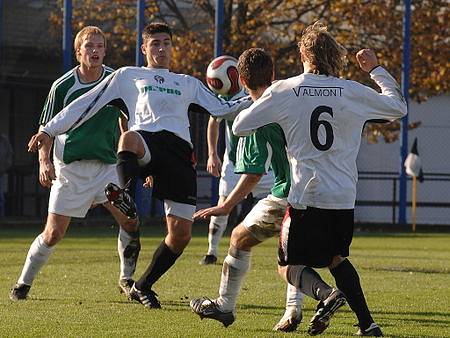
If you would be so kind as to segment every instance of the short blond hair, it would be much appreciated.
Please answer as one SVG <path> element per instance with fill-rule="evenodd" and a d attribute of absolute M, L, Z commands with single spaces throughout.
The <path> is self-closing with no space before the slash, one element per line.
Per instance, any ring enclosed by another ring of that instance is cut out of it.
<path fill-rule="evenodd" d="M 338 76 L 339 72 L 345 67 L 347 51 L 328 31 L 326 25 L 319 21 L 309 26 L 303 31 L 302 36 L 298 45 L 303 60 L 309 62 L 313 67 L 313 73 L 317 74 Z"/>
<path fill-rule="evenodd" d="M 103 31 L 99 28 L 95 26 L 86 26 L 78 32 L 75 38 L 74 43 L 74 47 L 75 55 L 78 61 L 79 61 L 77 52 L 78 50 L 81 46 L 85 38 L 90 35 L 99 35 L 103 37 L 104 43 L 105 48 L 106 48 L 107 40 L 105 35 Z"/>

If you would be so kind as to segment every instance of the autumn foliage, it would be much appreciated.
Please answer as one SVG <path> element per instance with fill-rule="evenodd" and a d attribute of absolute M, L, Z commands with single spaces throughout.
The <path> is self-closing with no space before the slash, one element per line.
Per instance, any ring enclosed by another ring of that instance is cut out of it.
<path fill-rule="evenodd" d="M 381 62 L 400 82 L 401 76 L 403 33 L 403 1 L 397 0 L 372 1 L 366 0 L 283 0 L 274 1 L 258 0 L 224 0 L 225 10 L 223 29 L 224 35 L 223 53 L 238 57 L 243 50 L 250 47 L 262 47 L 269 51 L 275 60 L 277 77 L 283 78 L 297 74 L 302 71 L 298 56 L 297 43 L 304 27 L 319 19 L 328 25 L 328 29 L 349 51 L 348 64 L 342 76 L 372 85 L 369 77 L 357 65 L 354 55 L 360 48 L 371 48 L 375 50 Z M 420 102 L 431 96 L 449 91 L 450 46 L 449 39 L 449 6 L 446 0 L 413 1 L 411 24 L 411 53 L 410 98 Z M 213 59 L 215 0 L 176 1 L 172 0 L 146 0 L 146 22 L 159 20 L 168 22 L 175 29 L 173 71 L 195 75 L 203 80 L 209 60 Z M 73 0 L 73 28 L 75 32 L 85 25 L 94 24 L 102 28 L 108 34 L 108 63 L 117 66 L 134 65 L 136 33 L 136 0 L 99 1 L 95 0 Z M 388 125 L 373 124 L 367 126 L 365 133 L 370 141 L 375 142 L 381 135 L 388 143 L 398 138 L 399 123 Z M 59 0 L 59 8 L 55 8 L 50 18 L 54 31 L 59 31 L 62 24 L 62 0 Z"/>

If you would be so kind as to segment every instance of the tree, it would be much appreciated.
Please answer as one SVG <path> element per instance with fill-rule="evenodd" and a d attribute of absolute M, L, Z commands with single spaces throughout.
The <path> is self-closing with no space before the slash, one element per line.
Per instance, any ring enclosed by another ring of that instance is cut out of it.
<path fill-rule="evenodd" d="M 332 33 L 349 51 L 347 68 L 342 76 L 372 85 L 367 76 L 359 70 L 354 55 L 360 48 L 369 47 L 375 49 L 383 65 L 400 80 L 402 55 L 402 32 L 403 2 L 399 0 L 371 1 L 365 0 L 276 0 L 272 1 L 258 0 L 225 0 L 224 37 L 224 54 L 238 56 L 245 49 L 251 47 L 263 47 L 273 55 L 279 79 L 294 75 L 301 71 L 301 65 L 298 59 L 297 42 L 304 28 L 319 19 L 325 22 Z M 415 1 L 412 10 L 412 52 L 411 56 L 410 97 L 419 102 L 449 90 L 448 57 L 450 50 L 448 26 L 449 8 L 446 0 Z M 175 39 L 173 70 L 188 73 L 203 79 L 209 62 L 213 56 L 214 21 L 215 9 L 213 0 L 147 0 L 146 5 L 147 22 L 158 20 L 166 21 L 174 27 Z M 74 1 L 74 31 L 87 24 L 97 24 L 105 30 L 109 39 L 109 60 L 117 66 L 134 64 L 136 0 L 117 0 L 113 2 L 94 0 Z M 399 133 L 399 122 L 385 125 L 369 124 L 364 132 L 369 141 L 376 142 L 380 135 L 388 142 L 396 141 Z M 55 30 L 60 30 L 62 17 L 60 9 L 55 9 L 50 19 Z M 411 123 L 410 128 L 417 127 L 418 123 Z"/>

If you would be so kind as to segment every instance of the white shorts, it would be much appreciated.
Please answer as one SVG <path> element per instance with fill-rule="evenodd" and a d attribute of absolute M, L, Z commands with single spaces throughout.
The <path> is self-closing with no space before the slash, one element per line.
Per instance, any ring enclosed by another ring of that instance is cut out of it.
<path fill-rule="evenodd" d="M 96 160 L 88 160 L 76 161 L 69 164 L 64 164 L 61 160 L 54 159 L 56 179 L 53 183 L 50 193 L 48 212 L 60 215 L 83 218 L 93 204 L 101 204 L 107 201 L 104 191 L 106 185 L 111 182 L 118 185 L 118 178 L 115 164 L 106 164 Z"/>
<path fill-rule="evenodd" d="M 259 241 L 264 241 L 279 234 L 281 228 L 281 224 L 283 220 L 288 203 L 287 203 L 286 199 L 281 199 L 269 194 L 267 197 L 259 201 L 252 209 L 242 222 L 243 226 Z"/>
<path fill-rule="evenodd" d="M 233 163 L 226 158 L 224 160 L 222 167 L 221 177 L 219 183 L 219 196 L 229 196 L 232 191 L 237 184 L 241 176 L 240 174 L 234 174 L 234 167 Z M 261 179 L 255 187 L 252 192 L 253 196 L 258 199 L 262 198 L 268 195 L 273 185 L 274 179 L 273 172 L 269 171 L 267 174 L 262 176 Z"/>

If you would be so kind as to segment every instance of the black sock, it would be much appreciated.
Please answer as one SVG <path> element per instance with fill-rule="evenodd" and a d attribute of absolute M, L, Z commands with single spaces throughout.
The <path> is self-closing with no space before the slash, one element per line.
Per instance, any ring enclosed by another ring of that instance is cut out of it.
<path fill-rule="evenodd" d="M 348 304 L 355 313 L 358 319 L 360 327 L 363 329 L 369 328 L 370 324 L 374 322 L 367 305 L 362 288 L 361 287 L 359 275 L 354 267 L 348 259 L 346 259 L 336 267 L 329 270 L 335 279 L 337 288 L 345 294 Z"/>
<path fill-rule="evenodd" d="M 134 183 L 139 174 L 139 168 L 137 155 L 135 153 L 128 151 L 120 151 L 117 156 L 117 164 L 116 168 L 118 175 L 121 188 L 127 187 L 129 189 L 134 189 L 135 184 Z"/>
<path fill-rule="evenodd" d="M 316 271 L 309 267 L 300 265 L 289 266 L 288 273 L 288 279 L 290 283 L 298 288 L 305 294 L 317 300 L 325 300 L 329 296 L 332 291 L 332 287 L 327 284 L 320 276 Z"/>
<path fill-rule="evenodd" d="M 182 253 L 182 252 L 176 254 L 172 252 L 163 240 L 160 245 L 155 251 L 151 262 L 142 276 L 135 284 L 138 290 L 142 290 L 149 291 L 154 283 L 171 267 Z"/>

